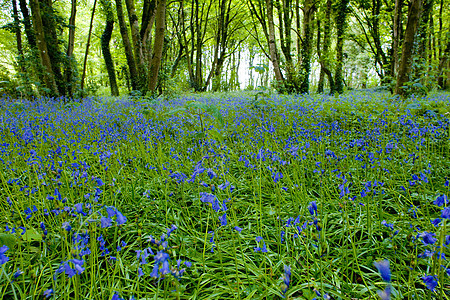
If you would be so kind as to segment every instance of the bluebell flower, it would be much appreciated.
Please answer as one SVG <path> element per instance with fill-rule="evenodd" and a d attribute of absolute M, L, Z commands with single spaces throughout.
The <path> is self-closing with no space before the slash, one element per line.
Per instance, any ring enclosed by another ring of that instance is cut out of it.
<path fill-rule="evenodd" d="M 441 217 L 445 219 L 450 219 L 450 207 L 448 207 L 444 208 L 441 212 Z"/>
<path fill-rule="evenodd" d="M 237 226 L 235 226 L 234 229 L 240 233 L 242 230 L 243 229 Z"/>
<path fill-rule="evenodd" d="M 378 262 L 374 262 L 375 267 L 377 268 L 381 276 L 384 281 L 389 283 L 391 280 L 391 273 L 389 265 L 389 261 L 386 259 Z"/>
<path fill-rule="evenodd" d="M 419 234 L 423 239 L 423 244 L 426 245 L 430 245 L 434 244 L 437 240 L 437 239 L 433 237 L 437 235 L 435 233 L 431 233 L 426 232 Z"/>
<path fill-rule="evenodd" d="M 317 215 L 317 206 L 316 201 L 312 201 L 311 203 L 310 201 L 310 206 L 308 208 L 309 211 L 312 216 Z"/>
<path fill-rule="evenodd" d="M 112 226 L 112 220 L 113 219 L 109 218 L 102 216 L 100 221 L 101 225 L 101 228 L 106 228 Z"/>
<path fill-rule="evenodd" d="M 24 272 L 19 269 L 17 269 L 17 270 L 14 274 L 13 276 L 15 280 L 16 279 L 21 275 L 24 274 L 22 273 Z"/>
<path fill-rule="evenodd" d="M 226 213 L 224 214 L 220 217 L 219 218 L 221 226 L 226 226 L 227 224 L 227 217 Z"/>
<path fill-rule="evenodd" d="M 290 284 L 291 272 L 291 267 L 286 265 L 284 267 L 284 273 L 281 279 L 283 280 L 283 284 L 282 293 L 284 294 L 286 293 L 288 289 Z"/>
<path fill-rule="evenodd" d="M 112 297 L 111 300 L 126 300 L 124 299 L 119 297 L 118 293 L 116 292 L 115 292 Z"/>
<path fill-rule="evenodd" d="M 427 249 L 428 250 L 423 251 L 425 252 L 420 254 L 417 256 L 420 258 L 428 258 L 433 256 L 434 252 Z"/>
<path fill-rule="evenodd" d="M 70 232 L 72 228 L 70 222 L 66 221 L 68 222 L 64 222 L 62 225 L 62 228 L 66 230 L 68 232 Z"/>
<path fill-rule="evenodd" d="M 377 293 L 381 300 L 390 300 L 391 298 L 391 286 L 389 285 L 387 285 L 385 289 L 385 290 L 382 291 L 378 290 Z"/>
<path fill-rule="evenodd" d="M 159 265 L 160 264 L 156 263 L 155 264 L 150 275 L 150 276 L 154 278 L 158 278 L 159 276 Z"/>
<path fill-rule="evenodd" d="M 126 223 L 127 219 L 123 214 L 116 209 L 116 222 L 118 225 L 122 225 Z"/>
<path fill-rule="evenodd" d="M 434 202 L 435 205 L 440 206 L 447 205 L 449 202 L 448 198 L 445 194 L 441 194 L 443 195 L 438 196 Z"/>
<path fill-rule="evenodd" d="M 218 188 L 222 190 L 224 190 L 231 184 L 229 183 L 231 182 L 227 181 L 224 183 L 219 185 Z"/>
<path fill-rule="evenodd" d="M 177 226 L 173 224 L 172 224 L 171 228 L 168 228 L 167 231 L 167 236 L 170 237 L 170 235 L 173 231 L 177 229 Z"/>
<path fill-rule="evenodd" d="M 436 275 L 426 275 L 428 276 L 424 276 L 421 278 L 428 289 L 432 291 L 435 291 L 435 289 L 438 284 L 438 280 Z"/>
<path fill-rule="evenodd" d="M 438 218 L 435 219 L 430 221 L 432 225 L 434 225 L 436 227 L 439 225 L 442 220 Z"/>
<path fill-rule="evenodd" d="M 47 298 L 51 297 L 53 294 L 53 289 L 46 289 L 48 290 L 44 291 L 43 295 Z"/>

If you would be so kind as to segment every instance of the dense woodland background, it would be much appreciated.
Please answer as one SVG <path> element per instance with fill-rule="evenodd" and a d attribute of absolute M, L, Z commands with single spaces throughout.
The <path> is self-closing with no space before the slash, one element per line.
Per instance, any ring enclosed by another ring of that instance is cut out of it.
<path fill-rule="evenodd" d="M 404 97 L 412 93 L 426 93 L 433 89 L 449 89 L 449 58 L 450 44 L 448 0 L 249 0 L 177 0 L 173 1 L 161 0 L 2 0 L 0 10 L 0 92 L 15 97 L 43 96 L 76 98 L 88 95 L 175 95 L 188 91 L 227 91 L 240 89 L 273 88 L 283 93 L 303 93 L 314 92 L 341 93 L 346 89 L 381 86 Z"/>

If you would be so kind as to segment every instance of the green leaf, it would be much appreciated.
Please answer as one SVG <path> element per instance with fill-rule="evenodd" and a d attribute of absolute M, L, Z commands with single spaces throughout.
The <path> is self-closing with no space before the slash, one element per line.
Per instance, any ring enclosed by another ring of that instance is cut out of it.
<path fill-rule="evenodd" d="M 6 245 L 9 249 L 13 249 L 16 244 L 17 244 L 17 240 L 15 235 L 3 233 L 0 233 L 0 246 Z"/>
<path fill-rule="evenodd" d="M 218 141 L 223 142 L 224 138 L 222 134 L 216 129 L 213 129 L 209 131 L 208 134 L 217 140 L 220 140 Z"/>
<path fill-rule="evenodd" d="M 42 235 L 37 232 L 38 231 L 33 228 L 27 228 L 27 229 L 24 235 L 23 234 L 23 239 L 26 241 L 30 242 L 35 241 L 42 241 Z"/>
<path fill-rule="evenodd" d="M 185 109 L 187 108 L 181 107 L 174 109 L 168 112 L 164 113 L 164 115 L 171 115 L 171 116 L 176 114 L 180 112 L 184 112 L 188 111 Z"/>

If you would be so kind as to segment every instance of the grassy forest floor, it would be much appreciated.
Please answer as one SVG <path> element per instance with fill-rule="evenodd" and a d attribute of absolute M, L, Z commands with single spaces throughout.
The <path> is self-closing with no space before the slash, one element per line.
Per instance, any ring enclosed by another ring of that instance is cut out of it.
<path fill-rule="evenodd" d="M 165 100 L 87 98 L 74 102 L 47 100 L 31 101 L 2 98 L 0 102 L 0 298 L 5 299 L 194 299 L 374 299 L 450 299 L 449 227 L 450 131 L 450 93 L 439 93 L 400 101 L 385 93 L 359 91 L 338 96 L 291 96 L 249 93 L 201 95 Z"/>

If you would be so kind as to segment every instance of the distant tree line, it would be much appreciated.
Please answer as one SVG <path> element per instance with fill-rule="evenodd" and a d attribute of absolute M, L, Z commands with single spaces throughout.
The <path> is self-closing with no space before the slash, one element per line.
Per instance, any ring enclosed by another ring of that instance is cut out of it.
<path fill-rule="evenodd" d="M 15 81 L 23 94 L 74 97 L 89 93 L 86 83 L 89 56 L 99 54 L 90 52 L 93 43 L 99 46 L 102 58 L 101 69 L 105 69 L 111 94 L 117 96 L 120 89 L 141 95 L 165 93 L 168 87 L 186 82 L 187 87 L 195 91 L 217 91 L 239 88 L 239 71 L 241 57 L 247 55 L 251 63 L 257 53 L 261 54 L 270 62 L 273 73 L 272 86 L 281 92 L 292 93 L 307 93 L 312 91 L 311 78 L 312 66 L 318 66 L 320 75 L 316 85 L 317 92 L 342 93 L 347 85 L 345 66 L 349 66 L 364 54 L 367 59 L 358 75 L 362 87 L 366 86 L 368 65 L 378 75 L 380 83 L 403 98 L 413 92 L 425 93 L 433 88 L 447 89 L 449 85 L 449 67 L 450 45 L 448 0 L 251 0 L 139 0 L 94 0 L 83 4 L 92 14 L 79 17 L 76 10 L 81 6 L 76 0 L 65 0 L 58 6 L 50 0 L 6 0 L 12 15 L 10 22 L 3 24 L 2 29 L 10 32 L 15 40 Z M 95 25 L 102 23 L 101 35 L 94 35 Z M 262 73 L 268 71 L 261 67 L 248 66 Z M 111 51 L 111 39 L 120 51 Z M 88 33 L 81 36 L 80 29 Z"/>

